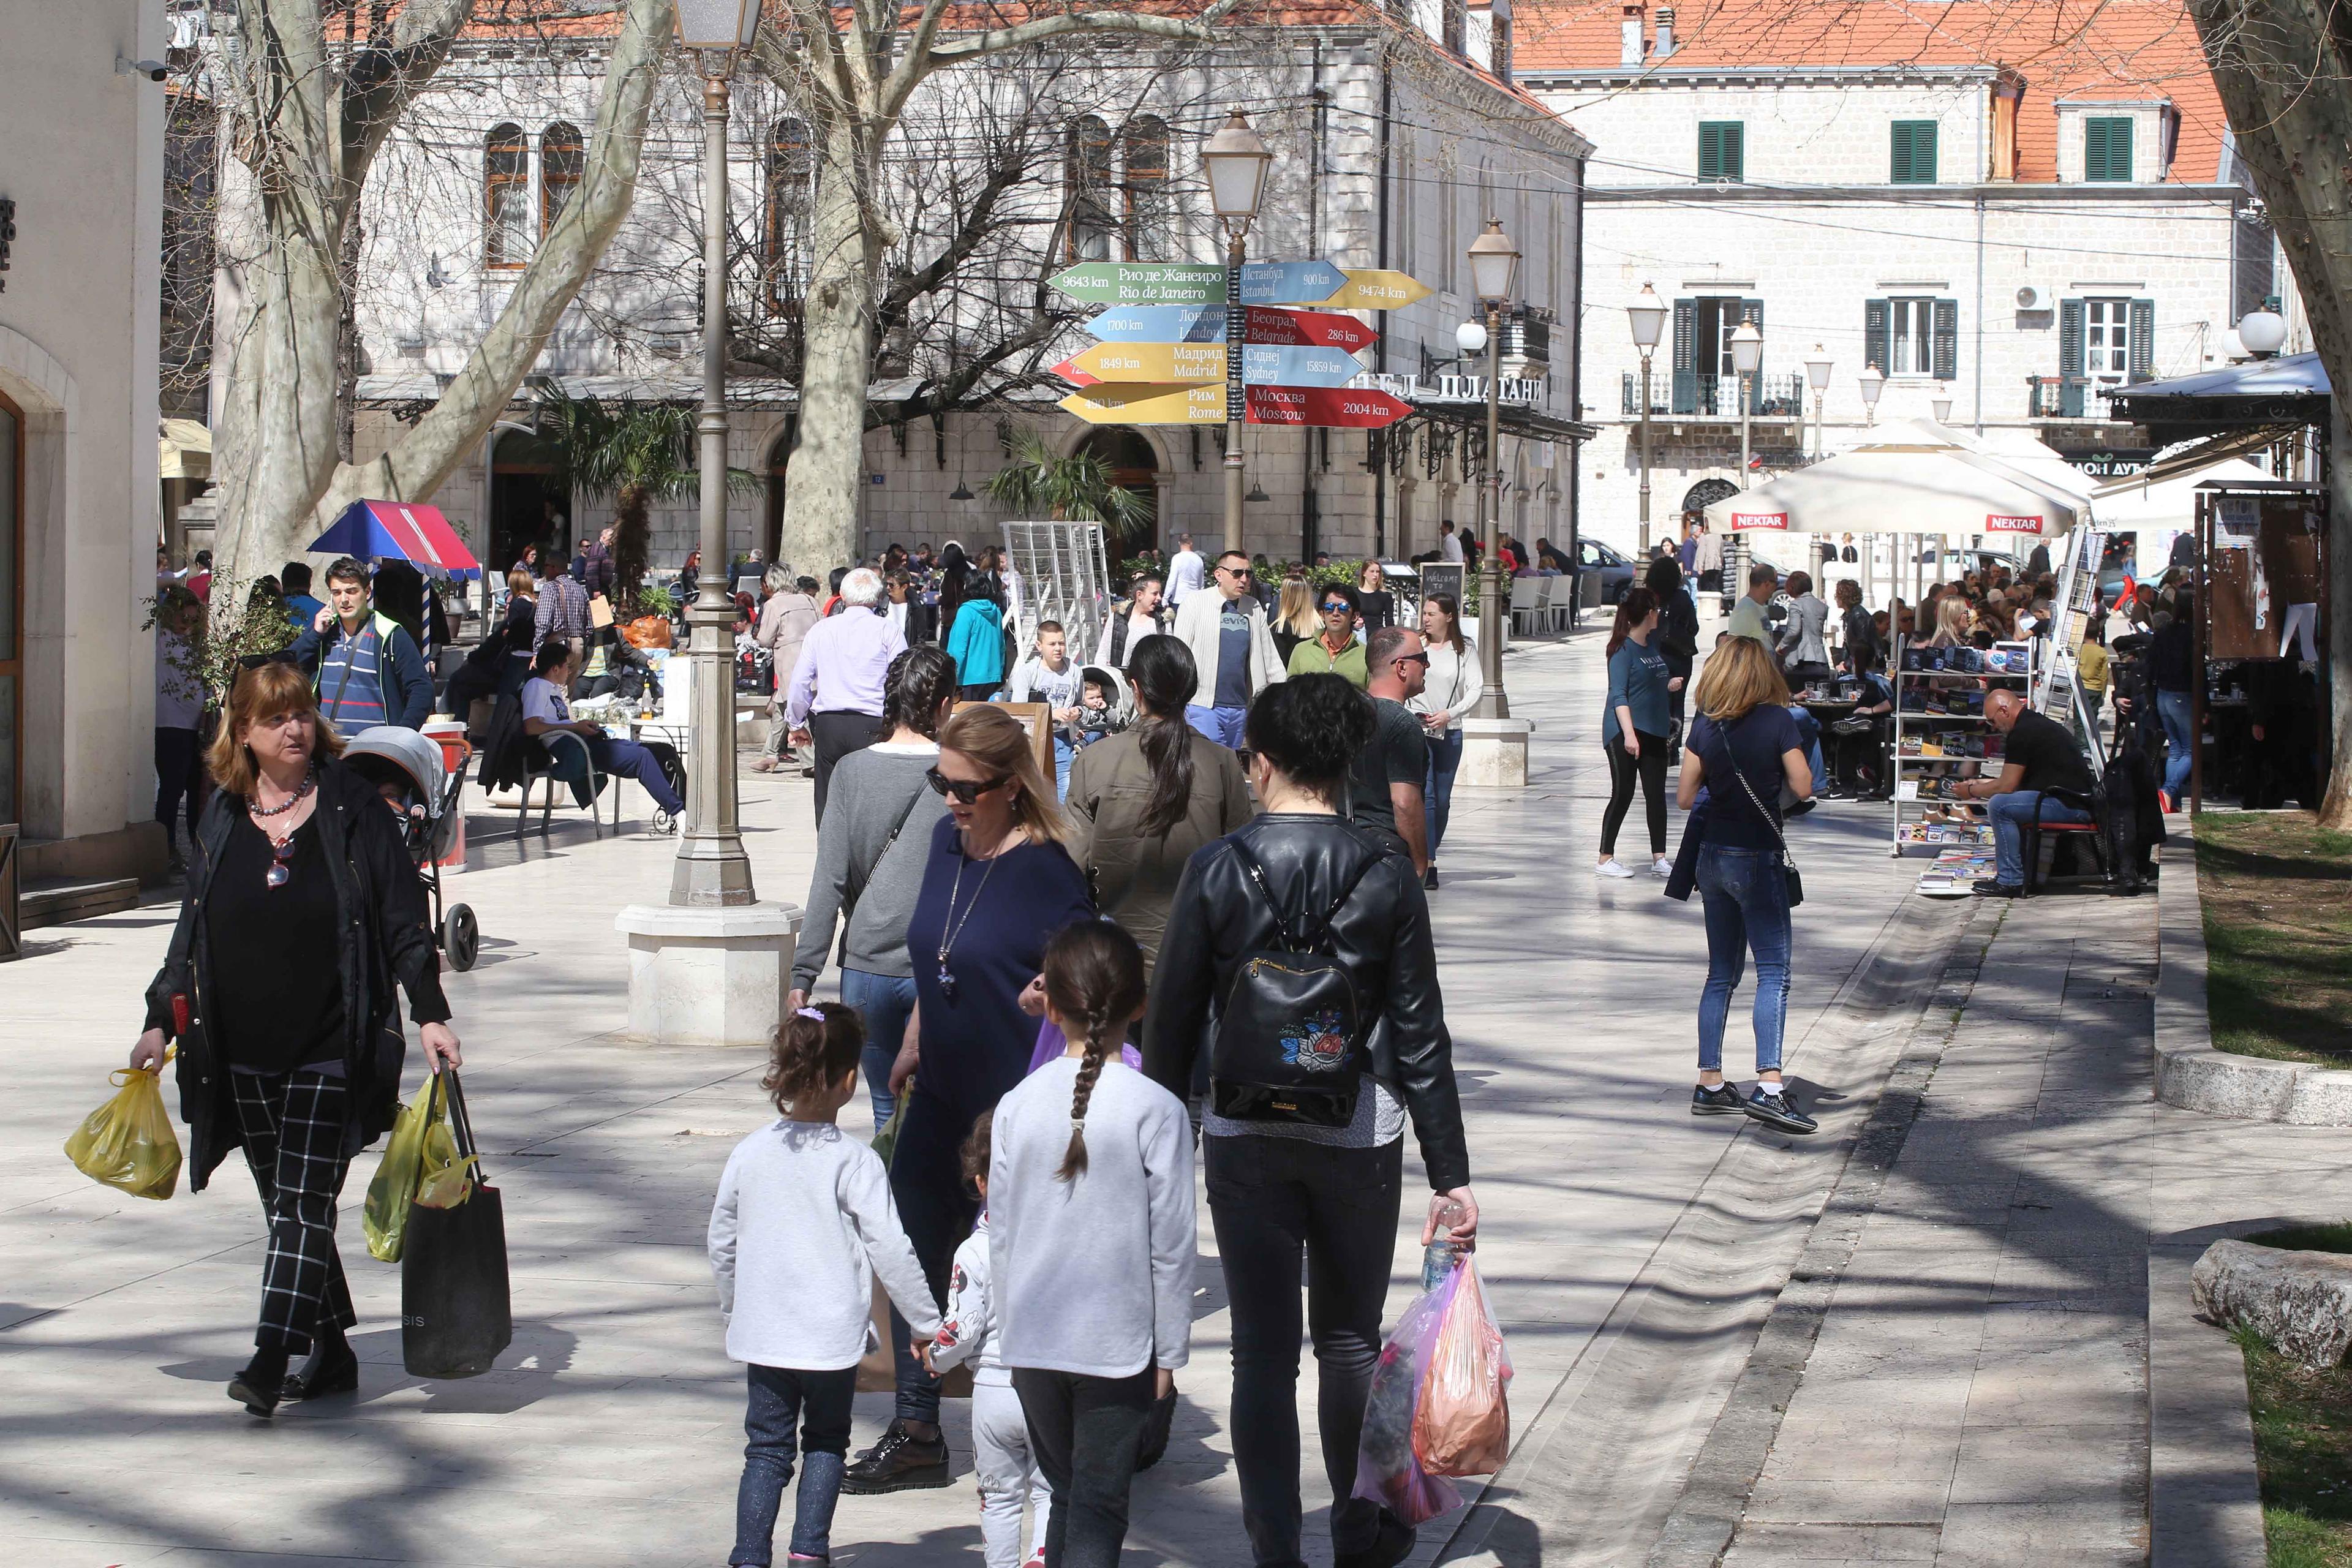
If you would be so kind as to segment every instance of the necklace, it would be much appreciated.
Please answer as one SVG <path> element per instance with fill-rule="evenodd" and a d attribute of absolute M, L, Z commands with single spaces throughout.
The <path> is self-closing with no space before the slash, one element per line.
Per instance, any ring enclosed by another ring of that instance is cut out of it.
<path fill-rule="evenodd" d="M 968 861 L 960 857 L 937 956 L 938 967 L 937 977 L 943 997 L 952 1003 L 957 994 L 957 983 L 950 969 L 951 948 L 978 906 L 995 865 L 1002 857 L 1001 849 L 998 854 L 990 858 L 975 890 L 974 897 L 959 920 L 955 913 L 962 872 Z"/>
<path fill-rule="evenodd" d="M 299 828 L 290 830 L 281 837 L 261 826 L 260 819 L 279 816 L 292 810 L 311 792 L 316 774 L 307 773 L 299 786 L 287 801 L 273 808 L 259 805 L 257 795 L 247 798 L 248 812 L 271 845 L 271 862 L 266 872 L 265 885 L 271 889 L 285 886 L 290 879 L 290 863 L 294 854 L 294 837 Z"/>
<path fill-rule="evenodd" d="M 247 797 L 248 811 L 256 819 L 278 816 L 293 810 L 314 788 L 315 773 L 306 773 L 300 784 L 286 801 L 277 806 L 266 807 L 260 805 L 257 794 Z"/>

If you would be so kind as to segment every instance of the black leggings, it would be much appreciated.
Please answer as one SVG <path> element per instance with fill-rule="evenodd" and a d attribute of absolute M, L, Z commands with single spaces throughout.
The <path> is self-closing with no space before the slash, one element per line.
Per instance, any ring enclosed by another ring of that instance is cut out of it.
<path fill-rule="evenodd" d="M 1666 853 L 1666 813 L 1664 789 L 1668 761 L 1668 736 L 1636 731 L 1641 753 L 1638 760 L 1627 754 L 1620 738 L 1604 744 L 1611 773 L 1611 797 L 1603 817 L 1600 849 L 1603 858 L 1614 857 L 1618 833 L 1629 810 L 1638 777 L 1644 797 L 1653 858 Z"/>

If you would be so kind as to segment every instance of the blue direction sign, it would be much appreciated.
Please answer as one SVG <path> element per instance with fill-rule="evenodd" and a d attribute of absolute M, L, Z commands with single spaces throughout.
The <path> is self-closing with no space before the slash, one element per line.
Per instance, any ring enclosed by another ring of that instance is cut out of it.
<path fill-rule="evenodd" d="M 1212 306 L 1168 305 L 1118 306 L 1101 312 L 1086 323 L 1086 330 L 1100 342 L 1158 343 L 1195 342 L 1223 342 L 1226 328 L 1226 310 L 1222 304 Z"/>
<path fill-rule="evenodd" d="M 1244 350 L 1244 376 L 1246 383 L 1258 384 L 1328 387 L 1344 386 L 1365 370 L 1353 354 L 1340 349 L 1326 347 L 1282 347 L 1247 343 Z"/>
<path fill-rule="evenodd" d="M 1349 281 L 1348 274 L 1328 260 L 1247 262 L 1242 269 L 1243 303 L 1252 305 L 1299 304 L 1313 305 L 1328 300 Z"/>

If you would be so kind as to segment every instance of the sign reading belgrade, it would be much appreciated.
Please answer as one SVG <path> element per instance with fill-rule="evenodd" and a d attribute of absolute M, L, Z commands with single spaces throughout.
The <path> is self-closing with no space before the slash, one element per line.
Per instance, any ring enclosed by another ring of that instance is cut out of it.
<path fill-rule="evenodd" d="M 1327 260 L 1245 263 L 1242 269 L 1243 304 L 1255 305 L 1297 304 L 1339 309 L 1395 310 L 1429 295 L 1429 288 L 1402 273 L 1386 269 L 1343 269 Z M 1188 305 L 1225 303 L 1224 268 L 1201 263 L 1100 261 L 1072 266 L 1050 279 L 1053 287 L 1074 299 L 1095 303 L 1135 305 Z"/>
<path fill-rule="evenodd" d="M 1226 331 L 1226 311 L 1223 306 L 1145 305 L 1112 308 L 1098 314 L 1085 325 L 1093 337 L 1104 342 L 1181 343 L 1223 343 Z M 1378 341 L 1376 331 L 1349 316 L 1307 310 L 1251 306 L 1246 310 L 1246 342 L 1281 346 L 1317 346 L 1360 352 Z"/>
<path fill-rule="evenodd" d="M 1227 346 L 1220 343 L 1098 343 L 1054 366 L 1054 374 L 1082 385 L 1097 383 L 1223 383 L 1226 374 Z M 1246 345 L 1244 350 L 1243 373 L 1245 383 L 1340 387 L 1355 378 L 1364 369 L 1352 354 L 1339 349 Z"/>

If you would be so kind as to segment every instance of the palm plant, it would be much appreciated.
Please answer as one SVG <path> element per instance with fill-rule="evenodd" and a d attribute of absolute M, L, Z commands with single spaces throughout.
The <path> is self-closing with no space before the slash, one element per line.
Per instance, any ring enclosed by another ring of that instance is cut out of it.
<path fill-rule="evenodd" d="M 553 457 L 548 485 L 558 493 L 613 497 L 616 515 L 613 550 L 616 591 L 624 605 L 634 605 L 641 593 L 649 561 L 649 510 L 652 504 L 681 502 L 698 496 L 698 412 L 688 405 L 572 397 L 552 390 L 540 395 L 538 430 Z M 761 493 L 761 480 L 750 470 L 730 468 L 726 483 L 730 495 L 746 497 Z"/>
<path fill-rule="evenodd" d="M 1109 464 L 1097 453 L 1084 450 L 1060 457 L 1036 434 L 1024 432 L 1016 438 L 1010 465 L 989 478 L 982 487 L 990 499 L 1018 514 L 1064 521 L 1100 521 L 1114 542 L 1147 531 L 1154 515 L 1152 503 L 1136 491 L 1118 483 Z"/>

